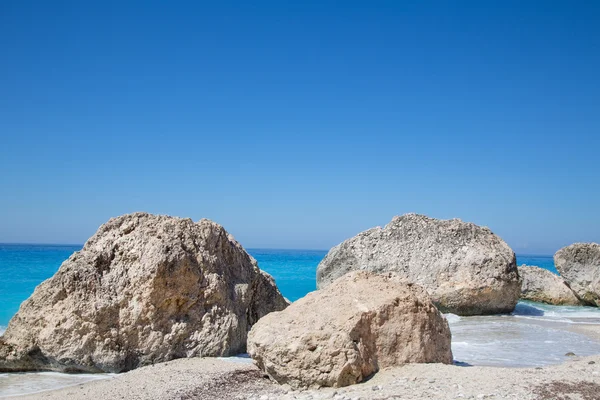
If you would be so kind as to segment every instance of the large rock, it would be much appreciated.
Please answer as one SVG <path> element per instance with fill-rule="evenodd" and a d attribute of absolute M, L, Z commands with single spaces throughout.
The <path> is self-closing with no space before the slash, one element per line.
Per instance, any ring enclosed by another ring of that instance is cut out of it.
<path fill-rule="evenodd" d="M 348 274 L 321 290 L 312 293 L 293 303 L 284 311 L 272 313 L 261 319 L 252 329 L 248 337 L 248 351 L 259 367 L 273 379 L 282 384 L 286 383 L 296 388 L 329 386 L 340 387 L 360 382 L 382 368 L 408 363 L 452 363 L 451 336 L 447 321 L 432 303 L 426 292 L 421 288 L 410 283 L 403 283 L 394 278 L 357 270 Z"/>
<path fill-rule="evenodd" d="M 536 302 L 558 305 L 582 305 L 582 303 L 561 277 L 545 269 L 535 266 L 529 266 L 523 265 L 518 267 L 519 274 L 522 280 L 521 299 Z"/>
<path fill-rule="evenodd" d="M 560 249 L 554 256 L 554 262 L 557 269 L 561 275 L 580 299 L 589 305 L 600 306 L 600 244 L 594 243 L 577 243 Z"/>
<path fill-rule="evenodd" d="M 514 309 L 520 294 L 520 282 L 517 270 L 515 254 L 506 243 L 487 228 L 457 220 L 439 220 L 416 214 L 407 214 L 393 219 L 385 228 L 376 227 L 361 233 L 331 249 L 319 265 L 317 271 L 317 286 L 322 289 L 339 277 L 352 270 L 368 270 L 376 272 L 396 272 L 408 280 L 424 287 L 429 293 L 440 310 L 461 315 L 471 315 L 509 313 Z"/>
<path fill-rule="evenodd" d="M 31 297 L 22 304 L 19 311 L 10 322 L 0 343 L 0 371 L 44 370 L 104 372 L 121 372 L 145 365 L 177 358 L 200 356 L 230 356 L 246 351 L 247 332 L 257 320 L 272 311 L 284 309 L 287 305 L 270 276 L 259 270 L 256 262 L 220 225 L 205 219 L 195 223 L 191 220 L 138 213 L 112 219 L 102 226 L 87 242 L 81 251 L 75 253 L 64 263 L 53 277 L 39 285 Z"/>

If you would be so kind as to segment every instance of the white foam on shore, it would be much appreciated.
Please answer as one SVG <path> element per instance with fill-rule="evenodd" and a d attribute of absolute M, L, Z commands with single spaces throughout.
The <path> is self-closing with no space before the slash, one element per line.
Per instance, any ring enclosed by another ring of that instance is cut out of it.
<path fill-rule="evenodd" d="M 510 315 L 455 317 L 446 316 L 452 332 L 452 349 L 456 362 L 478 365 L 513 367 L 524 367 L 541 366 L 561 363 L 569 357 L 565 354 L 572 352 L 579 356 L 600 354 L 600 343 L 584 335 L 567 330 L 573 324 L 598 325 L 600 330 L 600 310 L 590 307 L 574 307 L 552 306 L 522 302 L 517 305 L 514 313 Z"/>
<path fill-rule="evenodd" d="M 4 373 L 0 374 L 0 398 L 33 394 L 78 385 L 96 380 L 107 379 L 117 376 L 117 374 L 70 374 L 54 372 L 36 372 L 32 373 Z M 245 364 L 254 363 L 248 354 L 238 354 L 240 355 L 229 357 L 218 357 L 218 359 L 229 362 Z"/>
<path fill-rule="evenodd" d="M 216 357 L 221 360 L 236 363 L 247 364 L 251 364 L 254 362 L 253 361 L 249 354 L 245 353 L 241 354 L 239 354 L 235 356 L 227 357 Z"/>
<path fill-rule="evenodd" d="M 445 314 L 444 315 L 449 324 L 456 323 L 460 321 L 461 317 L 455 314 L 449 313 Z"/>
<path fill-rule="evenodd" d="M 600 309 L 596 307 L 580 306 L 556 306 L 544 304 L 528 302 L 519 302 L 512 315 L 519 318 L 526 318 L 574 324 L 600 324 Z"/>
<path fill-rule="evenodd" d="M 555 306 L 543 304 L 527 302 L 522 302 L 517 305 L 515 310 L 512 314 L 515 318 L 527 319 L 535 321 L 577 325 L 600 325 L 600 309 L 595 307 L 579 306 Z"/>
<path fill-rule="evenodd" d="M 520 302 L 512 315 L 462 317 L 454 314 L 444 314 L 450 326 L 452 334 L 452 349 L 455 361 L 460 365 L 472 365 L 514 367 L 526 367 L 541 366 L 560 363 L 569 358 L 566 353 L 572 352 L 579 356 L 600 354 L 600 343 L 584 335 L 570 331 L 574 324 L 596 325 L 600 328 L 600 309 L 589 307 L 577 307 L 549 306 L 536 303 Z M 112 374 L 66 374 L 51 372 L 39 373 L 8 373 L 0 374 L 0 398 L 37 393 L 77 385 L 99 379 L 106 379 L 116 376 Z M 232 357 L 220 357 L 224 361 L 238 363 L 252 363 L 252 359 L 245 353 Z"/>
<path fill-rule="evenodd" d="M 54 372 L 35 372 L 33 373 L 12 373 L 0 374 L 0 398 L 33 394 L 82 384 L 90 381 L 113 378 L 116 374 L 69 374 Z"/>
<path fill-rule="evenodd" d="M 6 327 L 5 326 L 1 326 L 0 324 L 0 335 L 1 337 L 4 333 L 6 329 Z"/>

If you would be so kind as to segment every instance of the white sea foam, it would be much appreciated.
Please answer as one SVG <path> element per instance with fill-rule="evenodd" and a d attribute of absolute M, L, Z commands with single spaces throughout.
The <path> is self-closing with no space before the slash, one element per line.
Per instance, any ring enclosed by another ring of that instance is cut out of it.
<path fill-rule="evenodd" d="M 455 314 L 449 313 L 445 314 L 444 315 L 444 316 L 447 320 L 449 324 L 456 323 L 460 321 L 461 317 Z"/>
<path fill-rule="evenodd" d="M 600 310 L 592 307 L 558 307 L 520 301 L 513 314 L 507 315 L 462 317 L 452 314 L 445 314 L 452 332 L 452 350 L 457 365 L 480 365 L 514 367 L 541 366 L 560 363 L 567 359 L 566 353 L 572 352 L 581 356 L 600 354 L 600 343 L 584 335 L 570 331 L 574 324 L 591 324 L 600 326 Z M 106 379 L 115 375 L 107 374 L 67 374 L 44 372 L 45 373 L 0 374 L 0 397 L 35 393 L 79 384 L 98 379 Z M 221 358 L 227 362 L 243 363 L 253 362 L 246 353 L 233 357 Z"/>
<path fill-rule="evenodd" d="M 242 353 L 244 354 L 239 354 L 235 356 L 229 357 L 218 357 L 218 359 L 230 362 L 246 364 L 252 364 L 253 362 L 252 358 L 246 353 Z"/>
<path fill-rule="evenodd" d="M 6 373 L 0 374 L 0 398 L 38 393 L 77 385 L 96 380 L 113 378 L 118 374 L 69 374 L 54 372 L 38 372 L 36 373 Z M 248 354 L 241 354 L 231 357 L 217 357 L 220 359 L 229 362 L 247 364 L 253 362 Z"/>
<path fill-rule="evenodd" d="M 567 359 L 566 353 L 572 352 L 581 356 L 600 354 L 600 343 L 580 334 L 569 330 L 573 324 L 600 325 L 600 310 L 589 307 L 572 307 L 552 306 L 522 302 L 517 305 L 514 313 L 510 315 L 482 316 L 450 318 L 446 315 L 452 331 L 452 348 L 455 360 L 459 362 L 475 365 L 506 366 L 513 367 L 540 366 L 559 363 Z"/>
<path fill-rule="evenodd" d="M 571 324 L 600 324 L 600 309 L 595 307 L 567 306 L 555 306 L 543 304 L 527 302 L 520 302 L 515 309 L 512 315 L 518 318 L 522 318 L 543 321 L 547 321 Z"/>
<path fill-rule="evenodd" d="M 116 374 L 68 374 L 53 372 L 38 372 L 34 373 L 12 373 L 0 375 L 0 398 L 29 394 L 33 394 L 61 388 L 73 386 L 95 380 L 106 379 L 112 378 Z"/>
<path fill-rule="evenodd" d="M 1 326 L 0 324 L 0 335 L 1 337 L 4 333 L 6 328 L 5 326 Z"/>

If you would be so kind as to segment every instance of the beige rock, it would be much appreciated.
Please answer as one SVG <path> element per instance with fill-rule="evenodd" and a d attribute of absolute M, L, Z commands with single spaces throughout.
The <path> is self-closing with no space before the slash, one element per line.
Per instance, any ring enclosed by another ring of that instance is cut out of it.
<path fill-rule="evenodd" d="M 554 256 L 555 266 L 561 275 L 578 297 L 580 299 L 589 305 L 600 306 L 600 244 L 594 243 L 577 243 L 560 249 Z"/>
<path fill-rule="evenodd" d="M 506 243 L 487 228 L 457 220 L 439 220 L 415 214 L 396 217 L 383 229 L 379 227 L 367 230 L 331 249 L 317 269 L 317 288 L 325 287 L 339 277 L 352 270 L 367 270 L 375 272 L 395 272 L 426 289 L 437 306 L 444 312 L 467 315 L 507 313 L 513 310 L 519 298 L 521 284 L 518 276 L 515 254 Z"/>
<path fill-rule="evenodd" d="M 432 303 L 426 292 L 416 285 L 401 282 L 397 279 L 357 270 L 342 277 L 324 289 L 311 293 L 290 305 L 286 310 L 269 314 L 260 320 L 252 329 L 248 337 L 248 351 L 259 367 L 277 382 L 297 388 L 304 387 L 346 386 L 360 382 L 382 368 L 408 363 L 452 363 L 451 336 L 447 321 Z"/>
<path fill-rule="evenodd" d="M 529 266 L 523 265 L 518 267 L 519 274 L 522 280 L 521 299 L 526 300 L 556 305 L 582 305 L 582 302 L 577 298 L 573 292 L 561 277 L 549 271 L 536 266 Z"/>
<path fill-rule="evenodd" d="M 39 285 L 31 297 L 22 304 L 19 311 L 10 322 L 0 343 L 0 371 L 44 370 L 104 372 L 122 372 L 144 365 L 184 357 L 233 355 L 245 351 L 247 332 L 258 319 L 272 311 L 285 309 L 287 303 L 278 291 L 272 278 L 258 268 L 256 261 L 220 225 L 205 219 L 195 223 L 191 220 L 139 213 L 113 218 L 102 226 L 87 242 L 82 250 L 73 254 L 53 277 Z"/>

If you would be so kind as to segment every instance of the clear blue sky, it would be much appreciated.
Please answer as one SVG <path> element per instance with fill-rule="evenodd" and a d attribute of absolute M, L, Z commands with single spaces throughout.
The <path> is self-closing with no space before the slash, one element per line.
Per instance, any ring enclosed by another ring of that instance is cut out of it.
<path fill-rule="evenodd" d="M 326 249 L 367 228 L 387 223 L 395 215 L 413 211 L 440 218 L 456 217 L 491 227 L 519 253 L 551 254 L 560 247 L 577 241 L 600 241 L 600 3 L 592 1 L 502 1 L 378 2 L 354 1 L 264 2 L 50 1 L 0 0 L 0 242 L 83 243 L 107 218 L 136 210 L 214 220 L 224 225 L 245 247 L 308 248 Z"/>

